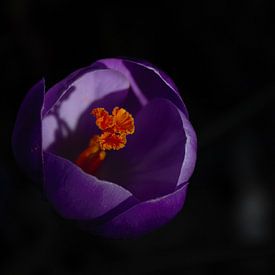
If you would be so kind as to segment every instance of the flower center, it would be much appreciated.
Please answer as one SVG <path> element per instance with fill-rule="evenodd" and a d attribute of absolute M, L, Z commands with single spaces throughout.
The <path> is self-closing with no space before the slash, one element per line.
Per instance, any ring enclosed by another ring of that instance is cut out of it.
<path fill-rule="evenodd" d="M 94 174 L 98 168 L 99 168 L 106 156 L 106 150 L 119 150 L 125 147 L 127 141 L 126 136 L 134 133 L 135 129 L 133 116 L 123 108 L 115 107 L 110 115 L 104 108 L 94 108 L 90 113 L 95 116 L 96 120 L 96 124 L 100 130 L 102 130 L 101 135 L 95 135 L 92 137 L 88 146 L 78 157 L 75 162 L 81 168 L 86 172 L 90 174 Z"/>

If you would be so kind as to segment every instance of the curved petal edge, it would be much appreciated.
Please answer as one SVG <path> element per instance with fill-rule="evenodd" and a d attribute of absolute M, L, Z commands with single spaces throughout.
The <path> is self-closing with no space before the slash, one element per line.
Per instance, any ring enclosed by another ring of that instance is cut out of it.
<path fill-rule="evenodd" d="M 119 239 L 132 238 L 136 238 L 140 236 L 148 233 L 162 226 L 171 220 L 181 209 L 184 203 L 187 191 L 188 184 L 184 184 L 184 185 L 174 192 L 168 195 L 161 197 L 157 199 L 142 202 L 136 205 L 105 223 L 101 225 L 93 226 L 91 223 L 89 230 L 94 233 L 108 238 Z"/>
<path fill-rule="evenodd" d="M 195 168 L 197 153 L 197 139 L 196 134 L 190 122 L 186 116 L 180 111 L 179 112 L 181 118 L 184 130 L 186 136 L 185 151 L 184 159 L 178 180 L 177 186 L 184 182 L 188 182 Z"/>
<path fill-rule="evenodd" d="M 151 65 L 149 62 L 141 61 L 136 61 L 128 59 L 120 58 L 111 58 L 109 59 L 103 59 L 96 62 L 96 64 L 104 64 L 108 68 L 119 71 L 125 75 L 129 80 L 133 89 L 133 90 L 143 106 L 147 104 L 148 100 L 149 100 L 156 96 L 155 92 L 160 96 L 166 98 L 170 100 L 188 117 L 188 112 L 186 107 L 180 95 L 176 86 L 169 76 L 155 66 Z M 156 89 L 152 89 L 153 87 L 158 88 Z"/>
<path fill-rule="evenodd" d="M 111 182 L 101 180 L 84 172 L 77 166 L 70 161 L 50 153 L 44 152 L 44 172 L 45 176 L 44 185 L 44 189 L 47 197 L 59 214 L 65 218 L 76 220 L 85 220 L 98 218 L 119 205 L 133 196 L 129 191 Z M 134 198 L 138 203 L 137 199 Z"/>

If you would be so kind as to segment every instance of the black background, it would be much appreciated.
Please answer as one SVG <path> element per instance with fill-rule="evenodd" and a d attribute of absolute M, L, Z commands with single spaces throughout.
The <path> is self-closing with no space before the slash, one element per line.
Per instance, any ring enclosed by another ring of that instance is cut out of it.
<path fill-rule="evenodd" d="M 0 244 L 2 254 L 0 262 L 0 274 L 222 274 L 275 274 L 274 237 L 274 164 L 271 157 L 274 153 L 275 53 L 274 10 L 275 6 L 263 1 L 234 2 L 184 1 L 181 6 L 168 3 L 141 7 L 132 2 L 127 5 L 86 3 L 78 1 L 30 0 L 9 0 L 0 4 L 1 111 L 0 116 L 1 135 Z M 147 59 L 164 70 L 175 80 L 189 109 L 191 121 L 198 135 L 198 160 L 184 208 L 172 222 L 160 229 L 137 240 L 104 240 L 81 231 L 73 225 L 59 217 L 17 166 L 11 152 L 10 138 L 19 105 L 30 87 L 45 75 L 48 88 L 68 74 L 101 58 L 119 56 Z"/>

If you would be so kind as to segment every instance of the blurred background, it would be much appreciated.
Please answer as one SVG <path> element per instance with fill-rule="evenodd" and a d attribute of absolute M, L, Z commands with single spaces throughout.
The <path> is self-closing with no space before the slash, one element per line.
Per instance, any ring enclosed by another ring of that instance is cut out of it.
<path fill-rule="evenodd" d="M 2 253 L 0 264 L 0 274 L 30 275 L 35 274 L 205 274 L 275 274 L 274 219 L 275 172 L 273 158 L 274 153 L 275 87 L 275 4 L 270 4 L 266 1 L 220 1 L 216 2 L 200 1 L 183 1 L 181 6 L 169 3 L 143 7 L 130 3 L 126 5 L 112 4 L 62 0 L 10 0 L 0 2 L 0 18 L 1 102 L 0 117 L 1 121 L 0 188 L 0 245 Z M 104 240 L 82 231 L 58 216 L 40 193 L 17 166 L 11 152 L 10 139 L 18 108 L 30 87 L 45 75 L 47 88 L 78 68 L 88 65 L 101 58 L 118 56 L 146 59 L 166 71 L 176 82 L 188 107 L 191 121 L 198 135 L 198 160 L 184 208 L 172 222 L 160 229 L 137 240 Z"/>

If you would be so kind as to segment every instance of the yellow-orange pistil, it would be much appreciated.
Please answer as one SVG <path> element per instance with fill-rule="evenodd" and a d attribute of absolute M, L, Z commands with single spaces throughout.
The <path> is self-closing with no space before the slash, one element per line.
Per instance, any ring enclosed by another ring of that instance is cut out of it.
<path fill-rule="evenodd" d="M 134 133 L 135 129 L 133 116 L 123 108 L 115 107 L 110 115 L 104 108 L 94 108 L 90 113 L 95 116 L 96 120 L 96 124 L 101 131 L 102 129 L 102 135 L 96 135 L 92 137 L 88 146 L 78 157 L 76 160 L 76 164 L 80 167 L 86 172 L 90 174 L 94 174 L 99 167 L 106 156 L 106 150 L 117 150 L 121 149 L 126 146 L 127 141 L 126 136 Z"/>

